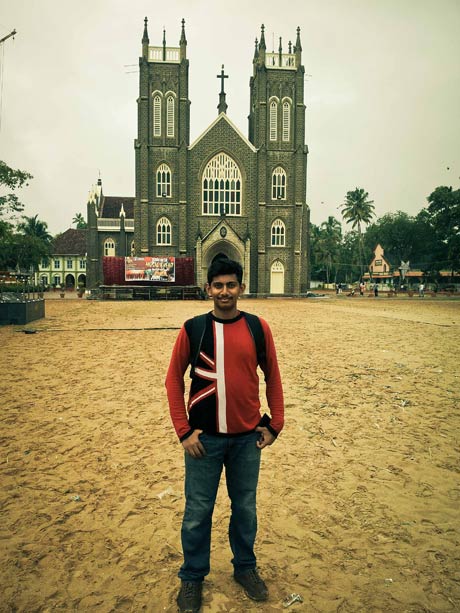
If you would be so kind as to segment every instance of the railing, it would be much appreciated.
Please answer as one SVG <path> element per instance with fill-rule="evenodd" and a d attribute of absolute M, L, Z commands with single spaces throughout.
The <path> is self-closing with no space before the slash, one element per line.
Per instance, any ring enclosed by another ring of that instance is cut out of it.
<path fill-rule="evenodd" d="M 291 69 L 296 68 L 296 58 L 294 54 L 281 54 L 281 64 L 280 61 L 280 53 L 266 53 L 265 60 L 265 65 L 269 68 L 286 68 Z"/>
<path fill-rule="evenodd" d="M 107 231 L 116 230 L 120 230 L 120 219 L 107 219 L 103 218 L 97 220 L 97 226 L 98 230 L 109 230 Z M 125 219 L 125 230 L 130 231 L 134 231 L 134 220 L 129 219 Z"/>
<path fill-rule="evenodd" d="M 173 62 L 180 63 L 180 48 L 164 47 L 149 47 L 149 53 L 148 57 L 149 61 L 154 62 Z M 165 51 L 165 59 L 163 59 L 163 51 Z"/>

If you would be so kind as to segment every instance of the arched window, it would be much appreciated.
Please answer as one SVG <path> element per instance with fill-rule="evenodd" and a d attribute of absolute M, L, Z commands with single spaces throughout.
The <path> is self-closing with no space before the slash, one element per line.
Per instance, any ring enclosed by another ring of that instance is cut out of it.
<path fill-rule="evenodd" d="M 171 197 L 171 171 L 168 165 L 163 163 L 158 167 L 157 172 L 157 197 Z"/>
<path fill-rule="evenodd" d="M 171 222 L 165 217 L 161 217 L 157 224 L 157 245 L 171 245 Z"/>
<path fill-rule="evenodd" d="M 270 102 L 269 111 L 269 135 L 270 141 L 276 141 L 278 137 L 277 133 L 278 115 L 278 100 L 273 98 Z"/>
<path fill-rule="evenodd" d="M 111 257 L 111 256 L 115 256 L 115 243 L 113 239 L 109 238 L 105 240 L 104 245 L 104 256 Z"/>
<path fill-rule="evenodd" d="M 271 246 L 285 246 L 285 225 L 280 219 L 276 219 L 273 223 L 271 229 Z"/>
<path fill-rule="evenodd" d="M 287 184 L 286 177 L 286 171 L 281 167 L 279 166 L 274 169 L 272 176 L 272 200 L 286 200 L 286 188 Z"/>
<path fill-rule="evenodd" d="M 203 192 L 203 204 L 202 209 L 204 215 L 226 215 L 237 216 L 241 215 L 241 174 L 239 168 L 232 158 L 224 153 L 220 153 L 210 160 L 204 171 L 202 180 Z"/>
<path fill-rule="evenodd" d="M 291 107 L 290 101 L 283 101 L 282 132 L 282 138 L 284 142 L 290 141 Z"/>
<path fill-rule="evenodd" d="M 161 98 L 160 94 L 155 94 L 153 100 L 153 133 L 154 137 L 161 137 Z"/>
<path fill-rule="evenodd" d="M 175 107 L 175 103 L 174 96 L 171 95 L 167 97 L 167 101 L 166 105 L 167 109 L 167 137 L 174 137 L 174 129 Z"/>

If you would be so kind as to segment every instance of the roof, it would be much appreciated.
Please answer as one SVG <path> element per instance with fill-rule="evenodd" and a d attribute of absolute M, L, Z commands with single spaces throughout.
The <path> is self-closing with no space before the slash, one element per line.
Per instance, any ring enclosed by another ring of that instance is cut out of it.
<path fill-rule="evenodd" d="M 53 255 L 85 255 L 87 250 L 86 247 L 86 229 L 74 229 L 70 228 L 56 237 L 53 241 L 52 251 Z"/>
<path fill-rule="evenodd" d="M 128 219 L 134 219 L 134 197 L 105 196 L 103 196 L 99 212 L 99 218 L 110 218 L 115 219 L 119 218 L 121 208 L 122 204 L 127 218 Z"/>
<path fill-rule="evenodd" d="M 229 118 L 225 112 L 221 112 L 218 116 L 200 136 L 190 145 L 189 150 L 193 149 L 200 140 L 204 138 L 206 134 L 210 132 L 218 122 L 222 121 L 226 121 L 230 126 L 253 152 L 257 151 L 253 144 L 249 141 Z"/>

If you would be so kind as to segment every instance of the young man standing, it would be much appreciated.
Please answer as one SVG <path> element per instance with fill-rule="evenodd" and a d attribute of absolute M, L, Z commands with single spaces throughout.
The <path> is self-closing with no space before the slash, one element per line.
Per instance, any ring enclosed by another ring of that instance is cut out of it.
<path fill-rule="evenodd" d="M 241 264 L 227 259 L 213 261 L 208 271 L 207 293 L 214 303 L 214 309 L 205 316 L 186 320 L 175 343 L 166 379 L 166 385 L 172 422 L 185 451 L 185 493 L 186 501 L 181 533 L 184 561 L 179 572 L 181 586 L 177 599 L 180 613 L 196 613 L 201 609 L 202 580 L 209 572 L 212 516 L 221 473 L 225 466 L 227 488 L 231 504 L 231 515 L 228 535 L 233 556 L 234 578 L 252 599 L 262 601 L 268 599 L 268 591 L 256 568 L 254 549 L 257 528 L 256 497 L 261 450 L 274 442 L 284 423 L 283 393 L 274 343 L 269 326 L 265 321 L 238 310 L 238 299 L 244 291 Z M 258 362 L 264 371 L 266 382 L 266 394 L 272 418 L 260 417 L 259 381 L 257 373 Z M 184 400 L 184 374 L 190 363 L 192 378 L 187 409 Z"/>

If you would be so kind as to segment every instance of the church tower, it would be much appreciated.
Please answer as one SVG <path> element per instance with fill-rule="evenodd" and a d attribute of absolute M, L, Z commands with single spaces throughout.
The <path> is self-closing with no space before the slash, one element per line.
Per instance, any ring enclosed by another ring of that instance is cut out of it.
<path fill-rule="evenodd" d="M 253 73 L 250 82 L 249 140 L 258 150 L 258 220 L 260 229 L 258 239 L 259 271 L 266 271 L 259 275 L 259 291 L 270 286 L 270 293 L 277 293 L 276 282 L 277 276 L 284 281 L 286 292 L 296 294 L 306 292 L 308 283 L 307 258 L 309 217 L 306 202 L 306 178 L 308 149 L 305 142 L 304 67 L 302 63 L 302 50 L 299 27 L 297 31 L 295 46 L 290 40 L 285 50 L 280 37 L 278 51 L 267 52 L 264 28 L 262 24 L 260 42 L 256 38 L 253 62 Z M 273 261 L 278 228 L 281 248 Z M 271 242 L 266 240 L 265 228 L 272 228 Z"/>
<path fill-rule="evenodd" d="M 185 177 L 190 129 L 190 110 L 188 74 L 189 68 L 186 52 L 187 44 L 183 19 L 179 47 L 168 47 L 164 30 L 162 46 L 150 46 L 146 17 L 142 41 L 142 55 L 139 59 L 138 136 L 135 141 L 136 171 L 136 194 L 134 208 L 135 227 L 134 250 L 136 256 L 141 257 L 154 253 L 158 255 L 171 255 L 171 243 L 165 239 L 163 248 L 160 231 L 167 237 L 172 225 L 178 229 L 174 255 L 181 255 L 187 252 L 185 231 L 186 221 L 186 182 L 179 177 Z"/>

